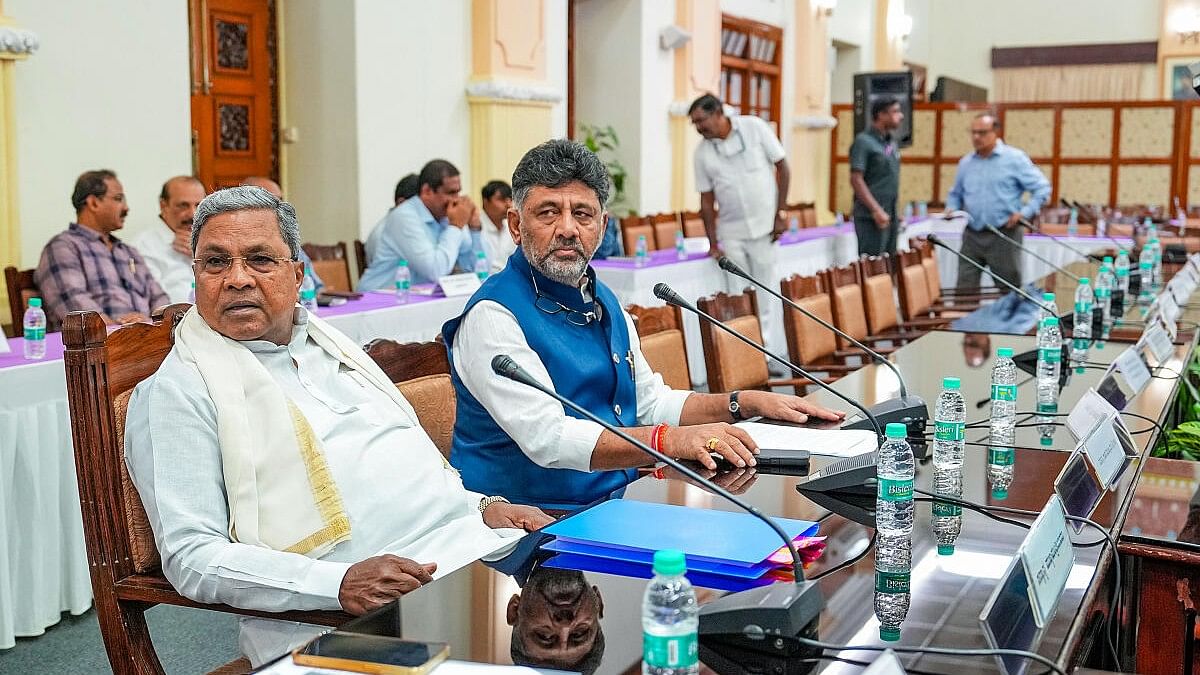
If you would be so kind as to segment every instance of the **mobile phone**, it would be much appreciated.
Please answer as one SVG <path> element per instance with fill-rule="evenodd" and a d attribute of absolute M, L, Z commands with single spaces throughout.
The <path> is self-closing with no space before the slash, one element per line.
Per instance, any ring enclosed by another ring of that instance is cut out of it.
<path fill-rule="evenodd" d="M 293 653 L 293 662 L 298 665 L 384 675 L 424 675 L 449 656 L 449 645 L 445 643 L 412 641 L 387 636 L 334 632 L 317 637 Z"/>

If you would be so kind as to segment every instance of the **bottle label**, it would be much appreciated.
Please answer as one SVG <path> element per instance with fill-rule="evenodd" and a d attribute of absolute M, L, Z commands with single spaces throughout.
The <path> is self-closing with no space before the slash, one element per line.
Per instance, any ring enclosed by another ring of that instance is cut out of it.
<path fill-rule="evenodd" d="M 652 668 L 689 668 L 698 664 L 698 647 L 697 634 L 693 632 L 685 635 L 673 636 L 657 636 L 643 631 L 643 659 L 646 665 Z"/>
<path fill-rule="evenodd" d="M 300 295 L 302 304 L 304 302 L 311 301 L 315 299 L 316 295 L 315 291 L 308 290 L 310 291 L 303 291 Z"/>
<path fill-rule="evenodd" d="M 1004 401 L 1015 402 L 1017 399 L 1017 388 L 1015 384 L 1003 385 L 993 383 L 991 399 L 995 401 Z"/>
<path fill-rule="evenodd" d="M 1061 349 L 1057 348 L 1039 348 L 1039 359 L 1046 363 L 1061 363 Z"/>
<path fill-rule="evenodd" d="M 1058 412 L 1058 407 L 1057 402 L 1043 403 L 1039 402 L 1036 407 L 1038 413 L 1053 414 Z"/>
<path fill-rule="evenodd" d="M 1075 338 L 1073 341 L 1073 348 L 1076 350 L 1087 350 L 1089 345 L 1090 340 L 1086 338 Z"/>
<path fill-rule="evenodd" d="M 1096 289 L 1096 297 L 1102 299 L 1110 297 L 1111 291 L 1107 288 L 1101 287 Z"/>
<path fill-rule="evenodd" d="M 1075 303 L 1075 313 L 1086 313 L 1091 311 L 1091 303 L 1086 303 L 1081 301 Z"/>
<path fill-rule="evenodd" d="M 890 594 L 905 594 L 910 592 L 910 572 L 888 572 L 876 570 L 875 578 L 876 582 L 875 587 L 875 592 Z"/>
<path fill-rule="evenodd" d="M 900 479 L 878 478 L 878 497 L 885 501 L 895 502 L 911 500 L 913 497 L 913 489 L 914 483 L 913 479 Z"/>
<path fill-rule="evenodd" d="M 1010 466 L 1014 464 L 1014 450 L 1011 448 L 989 448 L 988 453 L 988 463 L 993 465 L 1004 466 Z"/>
<path fill-rule="evenodd" d="M 397 291 L 406 291 L 410 290 L 411 282 L 408 280 L 403 280 L 399 281 L 396 281 L 395 284 Z"/>
<path fill-rule="evenodd" d="M 935 420 L 935 430 L 934 434 L 935 440 L 940 441 L 954 442 L 964 440 L 965 432 L 964 433 L 965 424 L 962 422 L 948 422 Z"/>
<path fill-rule="evenodd" d="M 961 507 L 955 504 L 936 501 L 936 497 L 932 507 L 933 516 L 948 517 L 960 516 L 963 513 Z"/>
<path fill-rule="evenodd" d="M 29 341 L 40 341 L 45 339 L 46 330 L 45 327 L 34 328 L 32 327 L 26 327 L 24 330 L 24 340 Z"/>

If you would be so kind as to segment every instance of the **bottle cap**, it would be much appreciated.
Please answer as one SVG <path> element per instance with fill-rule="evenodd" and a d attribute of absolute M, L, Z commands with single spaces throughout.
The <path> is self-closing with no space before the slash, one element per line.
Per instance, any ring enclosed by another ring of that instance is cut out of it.
<path fill-rule="evenodd" d="M 477 251 L 476 254 L 476 258 L 479 259 L 486 259 L 486 253 L 483 251 Z"/>
<path fill-rule="evenodd" d="M 31 297 L 28 302 L 29 307 L 36 307 L 40 308 L 42 305 L 42 299 L 39 297 Z"/>
<path fill-rule="evenodd" d="M 881 625 L 879 632 L 881 641 L 892 642 L 897 642 L 900 638 L 900 628 L 886 628 Z"/>
<path fill-rule="evenodd" d="M 887 423 L 885 430 L 886 438 L 898 438 L 902 439 L 907 437 L 907 426 L 902 423 Z"/>
<path fill-rule="evenodd" d="M 1043 292 L 1042 297 L 1043 301 L 1052 302 L 1055 300 L 1055 294 L 1051 292 Z"/>
<path fill-rule="evenodd" d="M 638 237 L 638 241 L 646 241 L 646 236 L 644 235 L 639 235 Z"/>
<path fill-rule="evenodd" d="M 1058 317 L 1054 316 L 1048 316 L 1043 319 L 1043 325 L 1057 326 L 1059 322 Z"/>
<path fill-rule="evenodd" d="M 953 555 L 955 548 L 953 544 L 938 544 L 937 551 L 938 555 L 948 556 Z"/>
<path fill-rule="evenodd" d="M 956 390 L 960 389 L 961 384 L 960 382 L 960 378 L 956 377 L 948 376 L 943 378 L 943 387 L 946 389 Z"/>
<path fill-rule="evenodd" d="M 997 351 L 997 356 L 1004 358 L 1011 358 L 1013 355 L 1013 349 L 1010 347 L 1000 347 Z"/>
<path fill-rule="evenodd" d="M 1079 284 L 1082 285 L 1089 285 L 1091 280 L 1087 277 L 1081 277 L 1079 280 Z"/>
<path fill-rule="evenodd" d="M 400 258 L 397 262 L 397 266 L 400 267 L 407 267 L 408 263 L 406 259 L 402 258 Z"/>
<path fill-rule="evenodd" d="M 1006 488 L 993 488 L 991 494 L 992 498 L 996 500 L 1001 501 L 1006 500 L 1008 492 Z"/>
<path fill-rule="evenodd" d="M 1053 437 L 1048 436 L 1044 436 L 1040 438 L 1040 444 L 1043 446 L 1052 446 L 1054 441 Z"/>
<path fill-rule="evenodd" d="M 682 551 L 673 549 L 655 551 L 653 558 L 653 570 L 655 574 L 666 575 L 676 575 L 683 574 L 686 570 L 686 562 L 685 555 Z"/>

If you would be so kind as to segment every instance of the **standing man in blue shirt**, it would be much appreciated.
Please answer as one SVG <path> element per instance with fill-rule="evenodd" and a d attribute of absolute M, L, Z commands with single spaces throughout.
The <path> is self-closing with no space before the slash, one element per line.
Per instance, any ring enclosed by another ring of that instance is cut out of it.
<path fill-rule="evenodd" d="M 990 273 L 1017 286 L 1021 286 L 1020 251 L 1010 243 L 1002 240 L 985 226 L 991 225 L 1003 230 L 1006 236 L 1018 242 L 1023 241 L 1023 230 L 1018 224 L 1022 218 L 1028 220 L 1036 215 L 1051 193 L 1050 183 L 1024 152 L 999 140 L 1001 125 L 994 113 L 981 113 L 973 119 L 970 130 L 974 152 L 960 159 L 955 182 L 946 200 L 946 211 L 965 210 L 971 218 L 963 234 L 961 253 L 987 267 Z M 981 271 L 966 263 L 958 265 L 957 288 L 979 288 Z M 1022 197 L 1027 191 L 1031 197 L 1022 205 Z"/>
<path fill-rule="evenodd" d="M 452 272 L 456 263 L 463 270 L 473 270 L 476 251 L 482 251 L 481 226 L 477 208 L 466 196 L 461 195 L 461 182 L 459 170 L 448 161 L 437 159 L 427 163 L 419 173 L 419 186 L 416 198 L 407 200 L 392 210 L 380 225 L 370 263 L 359 282 L 358 290 L 376 290 L 392 286 L 398 260 L 407 260 L 414 283 L 430 283 Z"/>

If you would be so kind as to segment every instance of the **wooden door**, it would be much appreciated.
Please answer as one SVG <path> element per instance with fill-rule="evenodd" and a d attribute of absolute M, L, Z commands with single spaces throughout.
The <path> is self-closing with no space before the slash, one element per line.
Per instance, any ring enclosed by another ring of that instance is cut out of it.
<path fill-rule="evenodd" d="M 274 0 L 189 0 L 191 32 L 192 78 L 191 110 L 193 155 L 193 171 L 209 191 L 239 184 L 246 176 L 265 176 L 277 179 L 274 25 Z"/>

